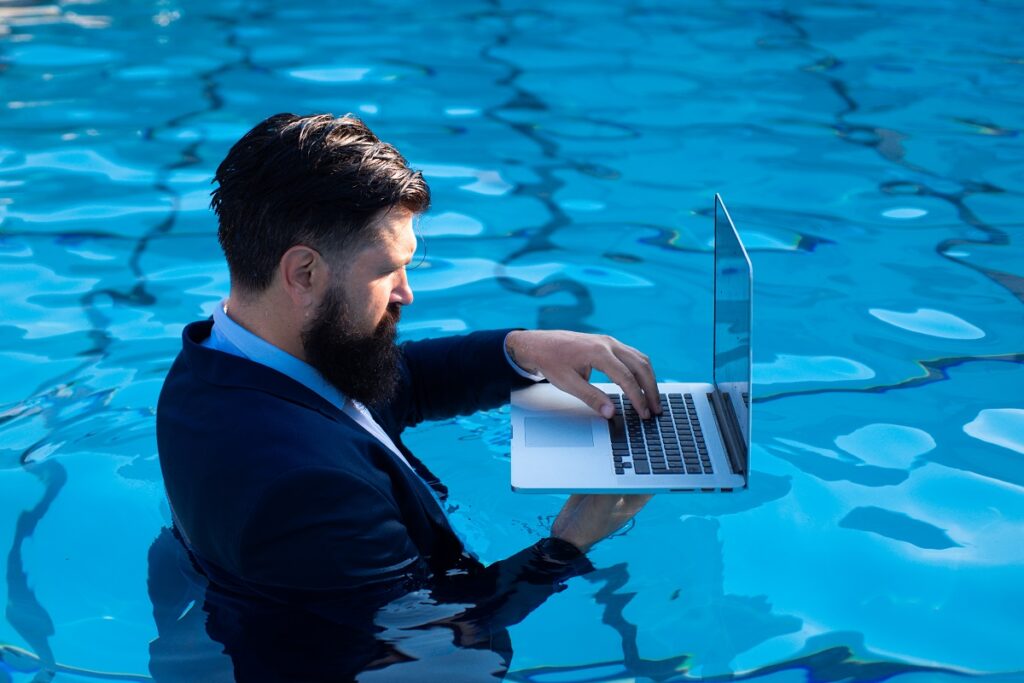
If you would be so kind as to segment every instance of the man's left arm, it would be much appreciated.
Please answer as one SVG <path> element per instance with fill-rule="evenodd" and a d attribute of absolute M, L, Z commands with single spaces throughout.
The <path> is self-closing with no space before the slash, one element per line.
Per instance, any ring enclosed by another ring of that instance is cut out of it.
<path fill-rule="evenodd" d="M 534 381 L 517 372 L 506 353 L 505 339 L 512 329 L 475 332 L 471 334 L 403 343 L 401 347 L 403 355 L 402 384 L 392 406 L 396 419 L 403 427 L 412 426 L 426 420 L 438 420 L 494 408 L 508 402 L 510 392 L 514 389 L 532 385 Z"/>
<path fill-rule="evenodd" d="M 531 385 L 534 380 L 524 377 L 522 372 L 539 374 L 560 389 L 577 397 L 606 418 L 612 417 L 613 409 L 609 397 L 588 382 L 593 370 L 599 370 L 620 386 L 644 417 L 660 411 L 656 381 L 649 357 L 609 336 L 554 330 L 497 330 L 403 344 L 403 385 L 392 407 L 399 424 L 410 427 L 424 420 L 443 419 L 496 407 L 507 402 L 511 390 Z"/>

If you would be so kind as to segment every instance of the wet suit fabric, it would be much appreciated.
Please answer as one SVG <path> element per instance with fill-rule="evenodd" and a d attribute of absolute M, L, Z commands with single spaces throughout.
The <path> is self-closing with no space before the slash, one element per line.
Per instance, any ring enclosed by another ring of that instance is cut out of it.
<path fill-rule="evenodd" d="M 448 623 L 460 647 L 489 648 L 511 656 L 503 628 L 520 620 L 568 579 L 591 568 L 585 558 L 570 545 L 549 539 L 485 568 L 466 551 L 436 500 L 445 501 L 448 490 L 401 442 L 401 431 L 422 421 L 448 418 L 502 405 L 512 389 L 531 384 L 508 364 L 504 350 L 505 329 L 403 344 L 399 387 L 391 403 L 369 409 L 412 468 L 330 401 L 284 374 L 253 361 L 204 346 L 213 322 L 207 319 L 185 326 L 182 350 L 167 375 L 157 408 L 157 437 L 161 468 L 177 536 L 205 589 L 206 629 L 229 653 L 240 681 L 250 672 L 255 680 L 272 680 L 266 637 L 290 619 L 315 619 L 344 630 L 352 648 L 331 648 L 330 675 L 344 677 L 394 661 L 396 656 L 374 634 L 373 617 L 382 606 L 415 590 L 429 590 L 433 600 L 471 605 Z M 180 599 L 181 590 L 154 596 L 156 600 Z M 315 669 L 317 656 L 306 657 Z"/>

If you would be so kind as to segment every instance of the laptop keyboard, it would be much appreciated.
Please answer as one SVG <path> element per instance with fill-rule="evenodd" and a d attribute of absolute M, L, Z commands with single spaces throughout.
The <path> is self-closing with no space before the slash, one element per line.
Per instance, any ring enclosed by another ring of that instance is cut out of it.
<path fill-rule="evenodd" d="M 643 420 L 628 398 L 622 394 L 608 394 L 616 410 L 616 416 L 609 422 L 615 473 L 620 475 L 695 474 L 712 474 L 713 470 L 697 415 L 692 394 L 659 394 L 662 411 L 661 415 L 652 414 L 651 419 Z"/>

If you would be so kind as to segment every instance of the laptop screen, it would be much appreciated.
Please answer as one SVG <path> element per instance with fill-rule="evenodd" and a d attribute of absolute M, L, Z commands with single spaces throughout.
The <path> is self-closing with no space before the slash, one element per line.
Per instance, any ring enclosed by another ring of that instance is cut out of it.
<path fill-rule="evenodd" d="M 715 195 L 715 234 L 713 380 L 728 412 L 732 411 L 743 442 L 744 460 L 749 449 L 750 439 L 751 325 L 752 265 L 720 195 Z M 746 461 L 741 464 L 745 472 Z"/>

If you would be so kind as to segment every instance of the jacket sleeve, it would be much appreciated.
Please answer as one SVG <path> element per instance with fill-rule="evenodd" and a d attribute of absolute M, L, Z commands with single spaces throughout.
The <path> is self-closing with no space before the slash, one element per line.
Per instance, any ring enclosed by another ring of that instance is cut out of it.
<path fill-rule="evenodd" d="M 465 335 L 403 343 L 403 384 L 392 406 L 394 418 L 401 427 L 413 426 L 425 420 L 439 420 L 497 407 L 508 402 L 512 389 L 529 386 L 535 382 L 520 375 L 510 364 L 505 356 L 504 340 L 510 329 L 475 332 Z"/>
<path fill-rule="evenodd" d="M 455 603 L 465 606 L 463 610 L 440 623 L 452 626 L 455 632 L 469 639 L 490 638 L 496 633 L 521 621 L 551 595 L 564 589 L 567 579 L 593 571 L 593 567 L 586 556 L 570 543 L 554 538 L 546 538 L 501 561 L 463 573 L 451 572 L 433 578 L 431 588 L 433 597 L 440 603 Z M 475 643 L 463 641 L 461 645 L 471 645 Z"/>
<path fill-rule="evenodd" d="M 584 554 L 562 540 L 546 539 L 486 568 L 465 554 L 453 570 L 430 570 L 421 558 L 390 496 L 352 473 L 316 467 L 295 470 L 280 479 L 257 503 L 240 538 L 240 572 L 247 587 L 256 593 L 282 603 L 304 606 L 337 623 L 368 618 L 381 606 L 414 590 L 428 590 L 437 601 L 468 606 L 447 623 L 472 625 L 472 632 L 489 632 L 516 623 L 565 585 L 563 581 L 592 569 Z"/>

